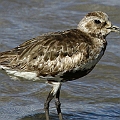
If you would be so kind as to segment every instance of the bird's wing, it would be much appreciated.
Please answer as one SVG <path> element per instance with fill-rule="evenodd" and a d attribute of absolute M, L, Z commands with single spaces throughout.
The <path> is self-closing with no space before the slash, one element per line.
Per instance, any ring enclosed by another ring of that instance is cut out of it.
<path fill-rule="evenodd" d="M 42 35 L 27 41 L 15 48 L 10 51 L 0 53 L 0 64 L 4 65 L 11 68 L 12 69 L 17 69 L 23 71 L 37 71 L 38 73 L 39 74 L 44 76 L 48 74 L 56 74 L 61 71 L 66 71 L 74 68 L 81 65 L 83 61 L 85 62 L 89 56 L 89 52 L 92 48 L 92 43 L 93 45 L 91 38 L 84 33 L 77 29 L 73 29 L 71 30 L 67 30 L 67 31 L 51 33 Z"/>

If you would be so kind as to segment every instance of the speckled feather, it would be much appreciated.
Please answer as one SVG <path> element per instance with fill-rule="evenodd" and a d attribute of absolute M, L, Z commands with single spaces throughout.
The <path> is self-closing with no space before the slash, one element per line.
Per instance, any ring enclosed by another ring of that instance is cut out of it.
<path fill-rule="evenodd" d="M 27 41 L 19 46 L 10 51 L 6 52 L 0 54 L 0 60 L 1 64 L 6 66 L 10 68 L 15 70 L 26 71 L 33 71 L 37 72 L 37 76 L 44 76 L 44 77 L 48 75 L 50 76 L 54 76 L 60 73 L 61 72 L 66 73 L 64 72 L 70 71 L 78 67 L 81 71 L 85 69 L 83 65 L 90 61 L 96 59 L 96 55 L 100 53 L 101 49 L 102 48 L 98 49 L 98 45 L 96 49 L 95 48 L 96 44 L 95 46 L 94 42 L 91 37 L 81 31 L 77 29 L 72 29 L 74 30 L 68 30 L 68 31 L 52 33 L 42 36 L 37 37 L 31 40 Z"/>
<path fill-rule="evenodd" d="M 111 22 L 108 21 L 108 17 L 105 13 L 101 12 L 94 12 L 92 13 L 88 13 L 80 22 L 77 29 L 66 30 L 66 31 L 50 33 L 42 35 L 27 41 L 15 48 L 9 51 L 4 52 L 0 53 L 0 64 L 5 67 L 8 69 L 14 70 L 22 72 L 35 72 L 38 78 L 39 77 L 43 77 L 49 79 L 48 75 L 49 76 L 51 76 L 53 81 L 64 81 L 73 80 L 84 76 L 90 72 L 94 67 L 103 55 L 106 48 L 107 43 L 105 39 L 105 37 L 111 32 L 108 28 L 106 31 L 105 27 L 107 28 L 111 27 Z M 96 19 L 100 19 L 101 23 L 101 24 L 94 23 Z"/>

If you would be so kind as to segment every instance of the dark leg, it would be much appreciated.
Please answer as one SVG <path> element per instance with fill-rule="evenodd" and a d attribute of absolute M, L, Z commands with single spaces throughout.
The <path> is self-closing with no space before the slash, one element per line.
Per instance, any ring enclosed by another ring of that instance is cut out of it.
<path fill-rule="evenodd" d="M 52 92 L 52 90 L 51 90 L 44 105 L 45 112 L 46 120 L 49 120 L 49 105 L 50 101 L 54 98 L 54 96 Z"/>
<path fill-rule="evenodd" d="M 45 112 L 46 120 L 49 120 L 49 104 L 50 102 L 58 92 L 58 90 L 60 95 L 60 91 L 61 83 L 59 82 L 47 82 L 53 86 L 53 88 L 50 92 L 44 105 Z M 58 94 L 57 96 L 59 96 Z M 61 118 L 60 120 L 62 120 Z"/>
<path fill-rule="evenodd" d="M 55 103 L 57 111 L 59 118 L 59 120 L 63 120 L 63 119 L 60 106 L 61 106 L 60 99 L 59 101 L 60 93 L 60 88 L 62 87 L 60 87 L 57 92 L 56 94 L 56 98 L 55 101 L 56 99 Z"/>

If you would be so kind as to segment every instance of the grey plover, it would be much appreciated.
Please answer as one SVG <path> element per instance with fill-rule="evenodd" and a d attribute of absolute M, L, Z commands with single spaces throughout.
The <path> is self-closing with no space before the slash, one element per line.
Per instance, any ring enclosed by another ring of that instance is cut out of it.
<path fill-rule="evenodd" d="M 64 31 L 44 34 L 35 38 L 29 40 L 23 43 L 17 47 L 9 51 L 3 52 L 0 53 L 0 68 L 6 71 L 9 75 L 13 75 L 18 77 L 22 77 L 26 79 L 35 80 L 45 79 L 47 82 L 53 86 L 52 90 L 50 92 L 44 105 L 46 120 L 49 120 L 49 104 L 51 100 L 55 97 L 56 102 L 55 102 L 59 118 L 61 120 L 63 119 L 62 116 L 60 105 L 59 94 L 60 96 L 60 90 L 62 82 L 64 82 L 74 80 L 82 77 L 88 74 L 95 66 L 104 54 L 107 45 L 106 36 L 111 32 L 118 32 L 120 31 L 118 27 L 117 26 L 113 26 L 109 20 L 107 14 L 100 11 L 96 11 L 94 12 L 88 13 L 79 23 L 76 29 L 72 29 Z"/>

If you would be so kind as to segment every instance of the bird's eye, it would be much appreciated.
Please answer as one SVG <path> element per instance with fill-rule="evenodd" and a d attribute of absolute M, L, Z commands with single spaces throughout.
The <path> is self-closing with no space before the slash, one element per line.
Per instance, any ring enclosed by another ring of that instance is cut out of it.
<path fill-rule="evenodd" d="M 95 20 L 93 21 L 97 24 L 100 24 L 102 22 L 99 20 Z"/>

